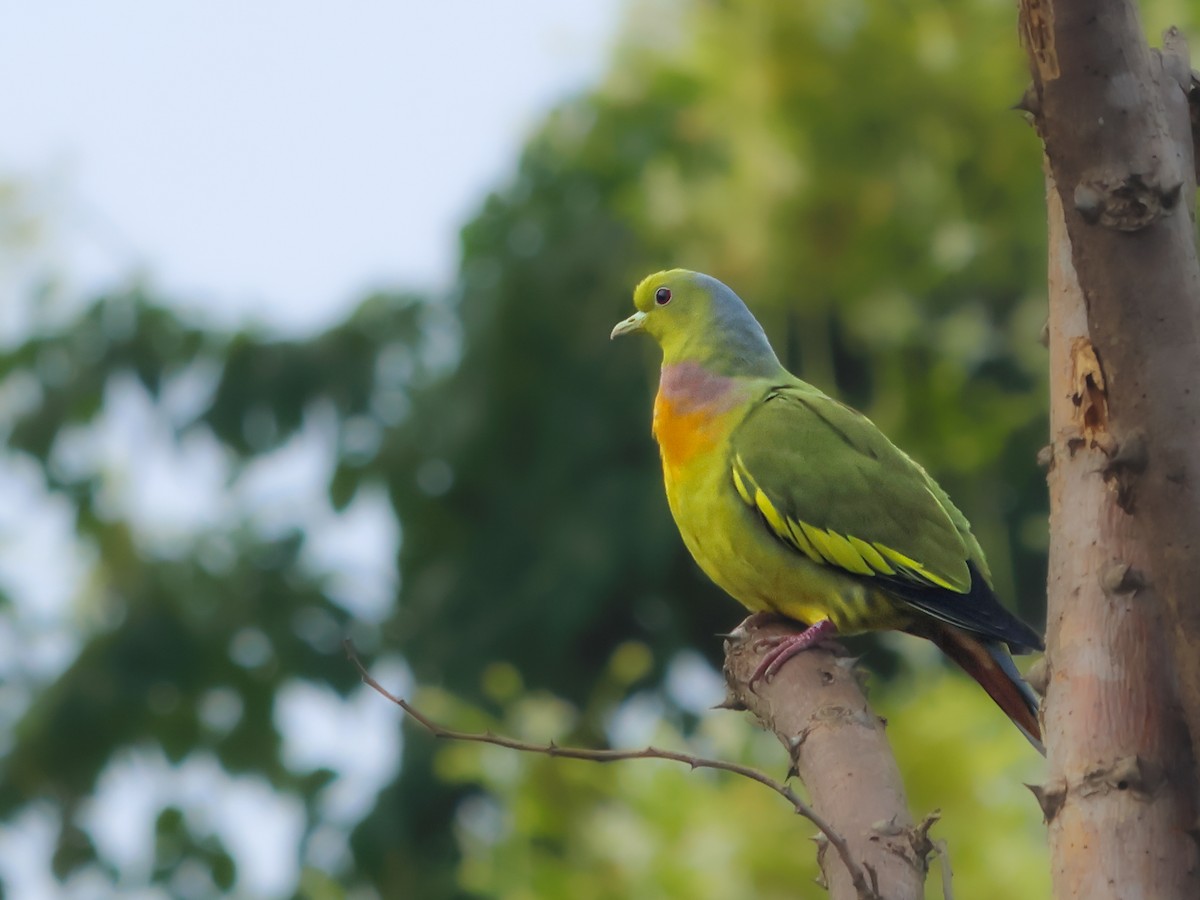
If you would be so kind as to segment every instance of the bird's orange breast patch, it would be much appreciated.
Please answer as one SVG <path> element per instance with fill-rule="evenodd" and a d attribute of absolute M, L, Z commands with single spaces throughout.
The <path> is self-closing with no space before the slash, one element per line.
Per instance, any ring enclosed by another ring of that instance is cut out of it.
<path fill-rule="evenodd" d="M 660 447 L 665 469 L 670 477 L 677 478 L 690 461 L 696 456 L 715 447 L 727 431 L 722 420 L 726 417 L 723 413 L 701 408 L 683 411 L 677 410 L 672 402 L 660 392 L 655 400 L 653 420 L 653 433 Z"/>

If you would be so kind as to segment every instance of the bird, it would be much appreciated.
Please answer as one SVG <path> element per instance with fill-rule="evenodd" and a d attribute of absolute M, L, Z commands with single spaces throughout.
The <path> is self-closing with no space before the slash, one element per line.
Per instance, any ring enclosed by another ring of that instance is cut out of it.
<path fill-rule="evenodd" d="M 668 505 L 690 555 L 711 580 L 752 612 L 792 619 L 802 629 L 772 642 L 750 684 L 771 678 L 796 654 L 833 636 L 894 629 L 930 640 L 975 679 L 1037 750 L 1044 755 L 1036 695 L 1022 678 L 1010 655 L 1044 650 L 1040 634 L 1000 604 L 984 553 L 966 518 L 924 468 L 893 443 L 865 415 L 791 374 L 779 361 L 763 329 L 739 296 L 717 278 L 681 268 L 650 274 L 633 291 L 635 312 L 612 328 L 611 338 L 643 332 L 661 345 L 662 364 L 651 427 L 659 448 Z"/>

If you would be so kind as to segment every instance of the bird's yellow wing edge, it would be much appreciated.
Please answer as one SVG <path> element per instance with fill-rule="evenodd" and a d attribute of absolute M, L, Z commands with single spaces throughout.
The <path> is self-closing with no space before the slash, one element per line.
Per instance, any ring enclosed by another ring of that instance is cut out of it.
<path fill-rule="evenodd" d="M 961 593 L 959 589 L 912 558 L 882 543 L 868 541 L 852 535 L 844 535 L 791 517 L 781 512 L 757 483 L 746 468 L 741 456 L 734 457 L 731 474 L 734 487 L 743 502 L 758 513 L 777 538 L 803 554 L 815 564 L 835 566 L 856 575 L 898 577 L 908 581 Z"/>

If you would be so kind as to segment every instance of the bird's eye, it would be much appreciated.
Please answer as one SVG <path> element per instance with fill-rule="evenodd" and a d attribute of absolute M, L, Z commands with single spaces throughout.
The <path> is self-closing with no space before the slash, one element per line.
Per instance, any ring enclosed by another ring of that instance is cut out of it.
<path fill-rule="evenodd" d="M 670 302 L 672 294 L 669 288 L 661 287 L 656 291 L 655 298 L 656 305 L 663 306 Z"/>

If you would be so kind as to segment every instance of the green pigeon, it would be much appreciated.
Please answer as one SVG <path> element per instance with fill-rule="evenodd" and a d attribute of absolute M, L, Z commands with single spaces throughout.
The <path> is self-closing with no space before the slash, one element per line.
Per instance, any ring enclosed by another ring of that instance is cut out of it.
<path fill-rule="evenodd" d="M 804 628 L 773 645 L 752 680 L 769 679 L 790 657 L 831 635 L 893 629 L 928 638 L 976 680 L 1041 753 L 1037 698 L 1016 669 L 1010 654 L 1044 649 L 1040 635 L 1002 606 L 994 592 L 984 554 L 965 517 L 933 479 L 862 414 L 790 374 L 779 361 L 759 323 L 730 287 L 707 275 L 677 268 L 647 276 L 634 291 L 635 313 L 612 329 L 612 336 L 646 332 L 662 346 L 663 364 L 653 415 L 653 433 L 659 444 L 668 503 L 688 551 L 713 581 L 752 612 L 781 614 Z"/>

